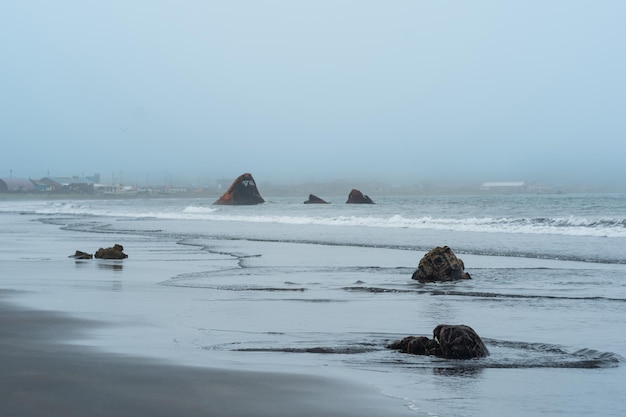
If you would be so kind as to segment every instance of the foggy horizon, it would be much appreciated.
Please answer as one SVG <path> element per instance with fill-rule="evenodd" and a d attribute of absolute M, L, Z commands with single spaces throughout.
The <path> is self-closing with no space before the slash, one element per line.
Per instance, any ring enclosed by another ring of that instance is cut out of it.
<path fill-rule="evenodd" d="M 626 192 L 626 185 L 618 182 L 610 183 L 578 182 L 550 180 L 531 180 L 523 178 L 495 179 L 482 180 L 471 178 L 426 179 L 420 181 L 404 178 L 340 177 L 324 179 L 286 178 L 276 180 L 257 176 L 251 173 L 261 192 L 268 190 L 287 192 L 292 189 L 305 194 L 319 192 L 330 193 L 334 195 L 347 195 L 351 188 L 355 188 L 372 192 L 376 191 L 388 193 L 395 190 L 409 192 L 445 192 L 445 190 L 468 192 L 483 190 L 483 185 L 492 184 L 486 190 L 505 192 L 517 192 L 515 186 L 499 188 L 496 184 L 524 184 L 517 191 L 530 192 L 575 192 L 579 191 L 598 192 Z M 109 184 L 141 188 L 146 187 L 185 187 L 193 189 L 204 189 L 208 191 L 224 191 L 243 173 L 230 177 L 225 176 L 209 177 L 180 176 L 175 173 L 168 173 L 161 175 L 138 177 L 125 176 L 121 173 L 106 175 L 99 173 L 85 173 L 66 175 L 55 175 L 12 177 L 36 180 L 47 178 L 75 178 L 79 180 L 91 180 L 98 175 L 101 180 L 94 183 L 105 185 Z M 10 177 L 0 176 L 0 179 Z"/>
<path fill-rule="evenodd" d="M 522 181 L 553 185 L 625 188 L 626 122 L 622 114 L 626 98 L 626 56 L 623 52 L 625 3 L 616 0 L 596 3 L 563 1 L 441 3 L 405 0 L 386 4 L 368 1 L 327 2 L 243 1 L 220 3 L 189 1 L 89 3 L 69 0 L 28 3 L 8 0 L 0 13 L 0 43 L 5 55 L 0 71 L 2 85 L 0 134 L 6 149 L 0 155 L 0 177 L 88 176 L 99 173 L 104 183 L 114 179 L 138 184 L 191 183 L 234 178 L 249 171 L 258 183 L 278 184 L 377 181 L 394 185 L 477 183 L 492 181 Z"/>

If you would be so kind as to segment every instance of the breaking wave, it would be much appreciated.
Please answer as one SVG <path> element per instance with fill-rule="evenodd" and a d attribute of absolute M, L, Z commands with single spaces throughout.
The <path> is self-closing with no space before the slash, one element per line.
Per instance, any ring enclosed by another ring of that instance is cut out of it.
<path fill-rule="evenodd" d="M 180 207 L 173 206 L 170 208 L 161 207 L 157 210 L 151 210 L 147 207 L 139 207 L 135 205 L 128 205 L 122 203 L 118 205 L 104 205 L 95 203 L 83 202 L 75 202 L 46 202 L 45 205 L 37 204 L 30 206 L 20 206 L 18 211 L 22 213 L 42 215 L 64 215 L 87 216 L 120 217 L 125 218 L 140 219 L 144 218 L 180 220 L 197 219 L 202 219 L 211 213 L 218 211 L 218 208 L 212 208 L 193 206 L 187 206 L 181 210 Z M 5 208 L 5 211 L 12 211 Z"/>
<path fill-rule="evenodd" d="M 258 210 L 227 210 L 195 204 L 179 205 L 174 204 L 152 205 L 133 204 L 122 202 L 118 204 L 99 204 L 102 202 L 78 201 L 68 202 L 37 202 L 3 207 L 2 211 L 14 211 L 33 214 L 48 215 L 100 216 L 139 219 L 199 220 L 227 222 L 264 223 L 293 225 L 353 226 L 377 228 L 397 228 L 443 230 L 461 232 L 503 233 L 604 237 L 626 237 L 626 217 L 612 217 L 592 218 L 577 216 L 548 217 L 458 217 L 414 216 L 393 213 L 393 207 L 365 215 L 343 214 L 341 209 L 329 209 L 322 214 L 318 211 L 316 215 L 299 211 L 299 206 L 288 206 L 289 212 L 284 214 L 281 206 L 278 211 L 276 205 Z"/>

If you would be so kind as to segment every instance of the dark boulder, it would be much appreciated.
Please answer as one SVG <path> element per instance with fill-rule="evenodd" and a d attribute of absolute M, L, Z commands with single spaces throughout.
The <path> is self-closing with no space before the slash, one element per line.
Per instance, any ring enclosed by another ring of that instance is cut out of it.
<path fill-rule="evenodd" d="M 315 195 L 311 194 L 310 193 L 308 200 L 304 201 L 304 204 L 328 204 L 328 202 Z"/>
<path fill-rule="evenodd" d="M 456 256 L 447 245 L 442 247 L 437 247 L 428 252 L 420 261 L 417 270 L 412 274 L 412 279 L 423 283 L 428 282 L 442 282 L 466 279 L 471 279 L 470 274 L 464 271 L 464 262 Z"/>
<path fill-rule="evenodd" d="M 129 257 L 123 251 L 124 249 L 122 245 L 116 244 L 112 247 L 106 248 L 102 248 L 98 249 L 95 254 L 95 258 L 104 259 L 124 259 Z"/>
<path fill-rule="evenodd" d="M 369 196 L 365 195 L 360 191 L 356 189 L 352 189 L 350 193 L 349 194 L 346 204 L 374 204 L 374 203 Z"/>
<path fill-rule="evenodd" d="M 71 258 L 80 259 L 92 259 L 93 257 L 93 255 L 82 251 L 77 250 L 74 255 L 72 255 L 68 256 Z"/>
<path fill-rule="evenodd" d="M 409 336 L 397 341 L 393 342 L 386 347 L 390 349 L 398 350 L 404 353 L 435 356 L 447 359 L 468 359 L 484 357 L 489 355 L 489 351 L 479 336 L 471 327 L 464 325 L 446 325 L 440 324 L 433 331 L 433 339 L 429 339 L 424 336 Z"/>
<path fill-rule="evenodd" d="M 478 335 L 471 327 L 464 325 L 447 325 L 439 324 L 433 331 L 434 338 L 438 343 L 441 350 L 441 357 L 453 359 L 467 359 L 488 356 L 489 352 L 481 339 Z"/>
<path fill-rule="evenodd" d="M 212 204 L 221 205 L 254 205 L 266 202 L 261 196 L 257 188 L 255 181 L 250 173 L 244 173 L 236 179 L 224 194 Z"/>

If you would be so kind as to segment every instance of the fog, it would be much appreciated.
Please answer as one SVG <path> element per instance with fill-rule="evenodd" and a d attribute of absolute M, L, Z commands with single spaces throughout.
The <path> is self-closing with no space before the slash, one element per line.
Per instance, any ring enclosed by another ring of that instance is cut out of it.
<path fill-rule="evenodd" d="M 626 174 L 626 84 L 625 1 L 373 1 L 134 1 L 4 0 L 0 6 L 0 47 L 2 51 L 0 110 L 0 177 L 82 176 L 100 173 L 103 179 L 130 182 L 190 181 L 194 184 L 251 172 L 258 181 L 288 183 L 296 181 L 377 180 L 399 183 L 490 181 L 532 181 L 556 184 L 623 184 Z"/>

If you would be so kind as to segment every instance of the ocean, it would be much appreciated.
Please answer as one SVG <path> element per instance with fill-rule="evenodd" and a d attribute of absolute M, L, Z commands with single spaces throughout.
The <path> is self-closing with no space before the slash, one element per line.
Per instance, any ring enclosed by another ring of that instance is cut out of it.
<path fill-rule="evenodd" d="M 332 376 L 372 386 L 418 416 L 616 416 L 624 414 L 626 373 L 626 194 L 482 194 L 478 195 L 424 195 L 372 197 L 376 205 L 346 205 L 344 197 L 325 198 L 331 205 L 302 204 L 306 197 L 265 197 L 266 203 L 254 206 L 214 206 L 214 198 L 158 198 L 38 200 L 22 199 L 0 200 L 0 232 L 1 288 L 14 291 L 12 300 L 27 307 L 60 312 L 102 323 L 67 343 L 194 366 Z M 408 335 L 429 335 L 438 324 L 466 324 L 478 332 L 491 353 L 490 357 L 464 361 L 412 355 L 386 349 L 387 344 Z M 435 247 L 448 245 L 463 262 L 472 280 L 449 283 L 419 283 L 410 279 L 424 253 Z M 77 250 L 91 253 L 117 243 L 123 245 L 127 260 L 77 260 L 67 257 Z"/>

